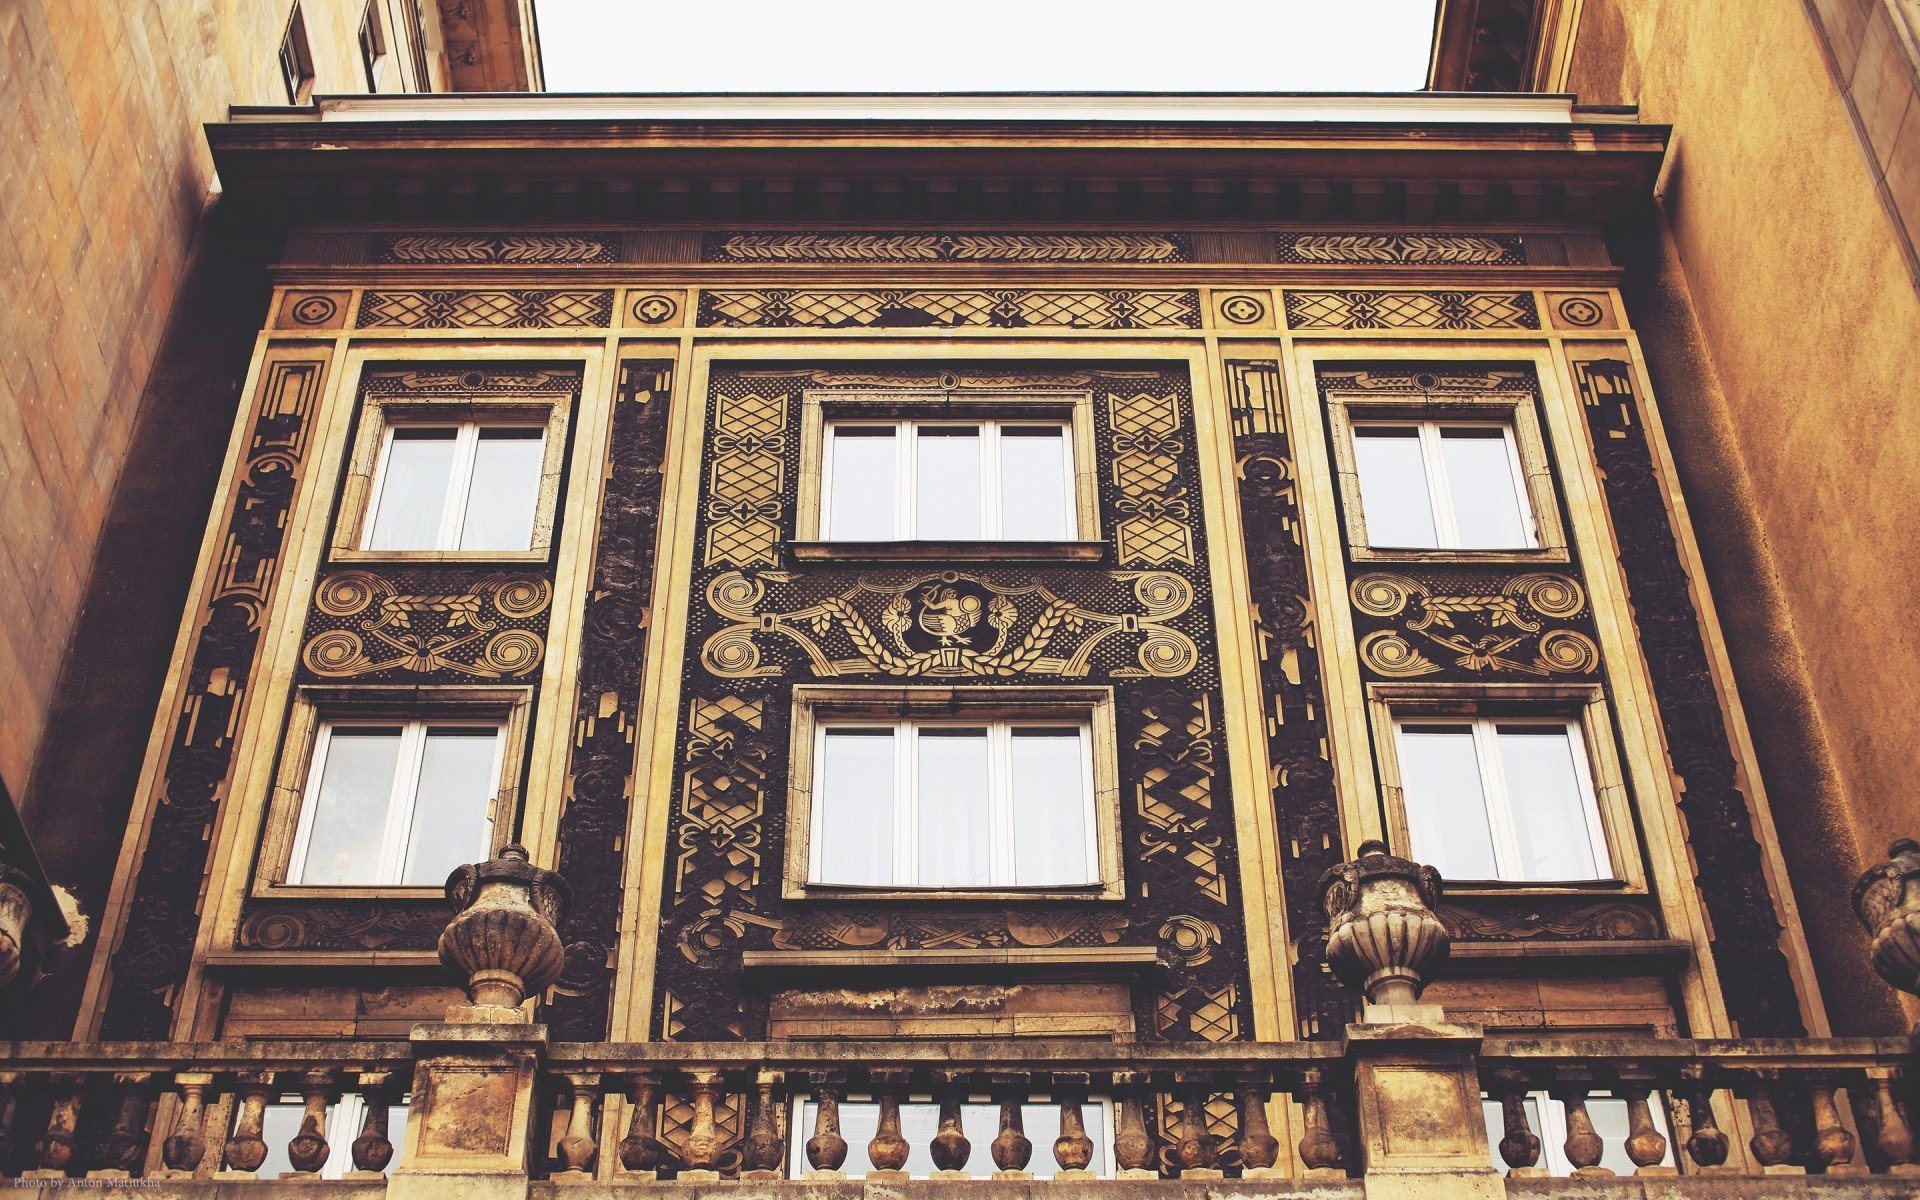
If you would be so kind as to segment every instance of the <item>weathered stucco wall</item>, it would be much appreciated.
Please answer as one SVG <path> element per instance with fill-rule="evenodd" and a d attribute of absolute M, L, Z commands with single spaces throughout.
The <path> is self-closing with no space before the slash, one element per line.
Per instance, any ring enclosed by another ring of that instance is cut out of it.
<path fill-rule="evenodd" d="M 1912 513 L 1920 482 L 1920 406 L 1911 401 L 1911 372 L 1920 344 L 1920 307 L 1897 225 L 1875 192 L 1873 164 L 1856 133 L 1815 25 L 1800 4 L 1700 4 L 1688 0 L 1586 0 L 1569 88 L 1589 102 L 1639 104 L 1643 119 L 1676 127 L 1661 196 L 1665 235 L 1624 252 L 1640 270 L 1633 321 L 1642 332 L 1730 641 L 1791 868 L 1838 1033 L 1896 1021 L 1887 989 L 1864 970 L 1863 942 L 1847 905 L 1853 875 L 1894 837 L 1920 830 L 1910 748 L 1920 713 L 1920 631 L 1900 602 L 1920 580 Z"/>
<path fill-rule="evenodd" d="M 201 123 L 224 117 L 227 105 L 286 103 L 276 58 L 293 0 L 137 4 L 24 0 L 0 6 L 0 122 L 7 165 L 0 173 L 0 275 L 9 302 L 0 308 L 0 532 L 0 687 L 6 698 L 0 726 L 0 775 L 28 808 L 38 801 L 25 787 L 57 680 L 172 302 L 182 284 L 213 176 Z M 365 0 L 302 0 L 319 92 L 365 91 L 356 38 Z"/>

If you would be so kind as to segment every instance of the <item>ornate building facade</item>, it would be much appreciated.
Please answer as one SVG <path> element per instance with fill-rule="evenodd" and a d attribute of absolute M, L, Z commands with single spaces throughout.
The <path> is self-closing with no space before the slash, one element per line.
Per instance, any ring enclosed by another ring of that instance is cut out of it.
<path fill-rule="evenodd" d="M 271 287 L 236 388 L 225 455 L 94 941 L 22 972 L 10 1020 L 25 1033 L 0 1066 L 0 1174 L 153 1186 L 517 1196 L 572 1188 L 864 1192 L 1069 1187 L 1356 1196 L 1907 1194 L 1906 1040 L 1875 1013 L 1839 1015 L 1801 915 L 1770 776 L 1691 512 L 1664 388 L 1633 296 L 1673 130 L 1559 95 L 1414 97 L 495 97 L 473 105 L 376 96 L 236 112 L 208 130 L 226 213 L 264 247 Z M 1824 946 L 1914 988 L 1910 844 L 1859 882 L 1859 932 Z M 34 969 L 77 982 L 70 1007 L 36 999 Z"/>

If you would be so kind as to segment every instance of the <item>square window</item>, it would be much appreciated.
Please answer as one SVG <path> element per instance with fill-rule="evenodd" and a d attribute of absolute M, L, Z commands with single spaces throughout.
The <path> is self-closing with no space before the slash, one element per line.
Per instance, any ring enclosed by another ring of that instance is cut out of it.
<path fill-rule="evenodd" d="M 1404 811 L 1412 857 L 1436 867 L 1444 878 L 1535 882 L 1588 881 L 1612 876 L 1580 726 L 1568 720 L 1478 719 L 1467 721 L 1402 720 L 1396 724 Z"/>
<path fill-rule="evenodd" d="M 787 882 L 789 896 L 848 891 L 1021 896 L 1054 895 L 1121 899 L 1117 839 L 1117 787 L 1110 690 L 1101 688 L 871 688 L 806 685 L 796 689 Z"/>
<path fill-rule="evenodd" d="M 1325 397 L 1349 554 L 1354 561 L 1513 562 L 1567 562 L 1570 555 L 1534 390 L 1523 382 L 1528 372 L 1503 370 L 1501 387 L 1457 393 L 1329 390 Z"/>
<path fill-rule="evenodd" d="M 545 426 L 467 422 L 443 425 L 409 422 L 389 424 L 374 477 L 362 548 L 371 551 L 437 551 L 524 552 L 532 549 L 546 455 Z"/>
<path fill-rule="evenodd" d="M 1538 546 L 1536 529 L 1512 429 L 1504 423 L 1427 421 L 1402 423 L 1368 421 L 1353 424 L 1353 448 L 1368 546 L 1374 549 L 1520 550 Z"/>
<path fill-rule="evenodd" d="M 384 722 L 331 719 L 319 723 L 289 860 L 287 882 L 294 885 L 359 887 L 440 885 L 455 866 L 487 858 L 493 843 L 493 807 L 500 785 L 504 744 L 504 726 L 498 721 L 415 720 Z"/>
<path fill-rule="evenodd" d="M 1099 882 L 1093 806 L 1090 731 L 1085 725 L 1047 725 L 1002 720 L 979 724 L 908 720 L 888 725 L 831 722 L 819 725 L 813 790 L 815 862 L 808 882 L 840 886 L 951 889 L 1091 886 Z"/>
<path fill-rule="evenodd" d="M 892 421 L 834 420 L 826 425 L 820 529 L 822 539 L 832 541 L 1064 541 L 1078 536 L 1073 438 L 1069 422 L 1024 419 L 934 420 L 905 419 Z"/>

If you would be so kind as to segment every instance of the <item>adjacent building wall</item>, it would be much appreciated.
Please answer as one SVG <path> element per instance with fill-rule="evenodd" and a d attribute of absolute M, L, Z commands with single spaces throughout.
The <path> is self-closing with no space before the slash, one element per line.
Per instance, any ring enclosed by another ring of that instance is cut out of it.
<path fill-rule="evenodd" d="M 1585 0 L 1568 86 L 1585 102 L 1638 104 L 1642 120 L 1675 126 L 1654 235 L 1622 251 L 1631 260 L 1629 303 L 1642 332 L 1729 640 L 1837 1034 L 1898 1025 L 1889 990 L 1865 970 L 1862 935 L 1848 908 L 1852 879 L 1893 838 L 1920 830 L 1911 745 L 1920 716 L 1920 632 L 1904 604 L 1916 584 L 1914 498 L 1920 491 L 1920 412 L 1910 385 L 1920 339 L 1920 310 L 1903 230 L 1875 189 L 1883 172 L 1871 138 L 1862 138 L 1838 87 L 1869 59 L 1833 63 L 1816 20 L 1798 4 L 1703 4 L 1690 0 Z M 1920 140 L 1920 115 L 1907 112 L 1903 136 Z"/>

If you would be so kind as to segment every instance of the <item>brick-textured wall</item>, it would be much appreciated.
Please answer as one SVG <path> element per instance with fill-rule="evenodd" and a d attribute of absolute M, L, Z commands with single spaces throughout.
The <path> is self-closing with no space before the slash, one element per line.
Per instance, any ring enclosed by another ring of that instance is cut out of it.
<path fill-rule="evenodd" d="M 229 104 L 285 104 L 276 55 L 293 0 L 13 0 L 0 6 L 0 280 L 7 301 L 0 305 L 0 696 L 0 777 L 19 788 L 25 784 L 143 392 L 213 179 L 201 123 L 223 118 Z M 355 38 L 366 0 L 302 0 L 320 93 L 366 90 Z"/>

